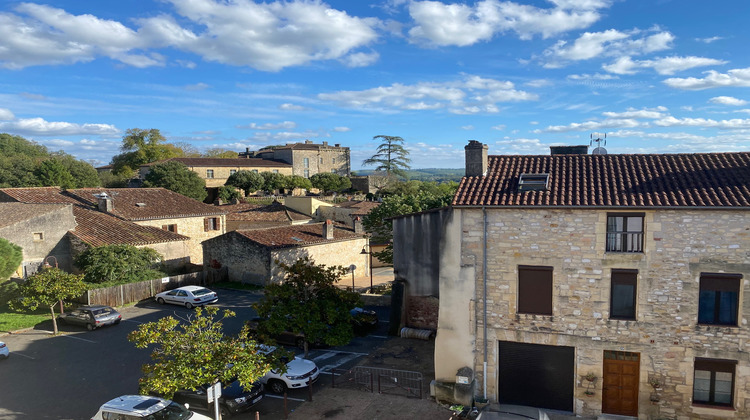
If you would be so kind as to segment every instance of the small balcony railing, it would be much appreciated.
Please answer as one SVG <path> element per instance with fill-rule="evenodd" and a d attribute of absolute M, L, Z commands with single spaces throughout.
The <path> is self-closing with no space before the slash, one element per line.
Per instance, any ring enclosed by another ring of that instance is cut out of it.
<path fill-rule="evenodd" d="M 638 253 L 643 252 L 643 232 L 607 232 L 606 251 L 609 252 Z"/>

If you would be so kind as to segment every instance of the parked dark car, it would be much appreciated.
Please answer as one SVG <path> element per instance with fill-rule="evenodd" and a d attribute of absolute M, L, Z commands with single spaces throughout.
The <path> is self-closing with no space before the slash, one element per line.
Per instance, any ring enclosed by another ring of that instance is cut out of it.
<path fill-rule="evenodd" d="M 352 319 L 352 324 L 355 334 L 363 336 L 368 334 L 378 326 L 378 317 L 375 311 L 365 309 L 358 307 L 354 307 L 350 312 Z"/>
<path fill-rule="evenodd" d="M 220 410 L 222 417 L 226 417 L 246 411 L 259 402 L 265 396 L 264 387 L 261 383 L 257 382 L 253 384 L 250 390 L 246 390 L 240 385 L 239 381 L 235 381 L 223 387 L 219 401 Z M 209 406 L 207 399 L 207 395 L 206 388 L 209 386 L 204 386 L 194 391 L 186 390 L 176 392 L 172 398 L 173 401 L 183 404 L 188 404 L 191 409 L 197 408 L 209 411 L 213 410 L 213 403 Z"/>
<path fill-rule="evenodd" d="M 122 318 L 120 313 L 111 307 L 100 305 L 89 305 L 82 306 L 70 312 L 59 315 L 58 319 L 68 324 L 85 326 L 89 330 L 93 330 L 96 328 L 107 325 L 119 324 Z"/>

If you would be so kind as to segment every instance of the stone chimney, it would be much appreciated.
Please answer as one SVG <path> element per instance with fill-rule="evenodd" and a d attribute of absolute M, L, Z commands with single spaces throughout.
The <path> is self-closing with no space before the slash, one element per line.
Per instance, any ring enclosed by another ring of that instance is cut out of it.
<path fill-rule="evenodd" d="M 355 234 L 364 234 L 364 231 L 361 217 L 358 216 L 354 218 L 354 230 Z"/>
<path fill-rule="evenodd" d="M 104 212 L 111 213 L 113 210 L 113 202 L 112 197 L 109 196 L 104 192 L 97 196 L 98 202 L 98 207 L 99 211 Z"/>
<path fill-rule="evenodd" d="M 467 146 L 465 146 L 465 176 L 482 176 L 486 175 L 488 167 L 488 145 L 482 144 L 481 142 L 474 140 L 470 140 Z"/>
<path fill-rule="evenodd" d="M 326 220 L 323 224 L 322 236 L 327 240 L 331 240 L 334 239 L 334 225 L 332 221 L 330 220 Z"/>

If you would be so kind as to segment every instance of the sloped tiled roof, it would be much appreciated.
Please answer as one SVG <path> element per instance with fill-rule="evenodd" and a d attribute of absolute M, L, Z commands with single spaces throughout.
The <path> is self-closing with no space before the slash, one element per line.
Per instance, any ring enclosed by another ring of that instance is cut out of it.
<path fill-rule="evenodd" d="M 14 202 L 5 202 L 0 204 L 0 227 L 10 226 L 39 216 L 64 209 L 71 206 L 71 204 L 33 204 Z"/>
<path fill-rule="evenodd" d="M 24 188 L 6 188 L 0 189 L 0 191 L 12 199 L 12 201 L 27 203 L 43 203 L 47 204 L 56 203 L 69 203 L 80 204 L 76 199 L 63 195 L 62 189 L 58 187 L 26 187 Z"/>
<path fill-rule="evenodd" d="M 264 148 L 257 152 L 266 152 L 274 150 L 318 150 L 322 148 L 339 148 L 343 149 L 347 147 L 326 144 L 304 143 L 294 143 L 292 144 L 287 144 L 283 146 L 279 146 Z"/>
<path fill-rule="evenodd" d="M 96 207 L 98 201 L 96 195 L 106 192 L 113 199 L 113 209 L 111 214 L 130 221 L 206 216 L 224 214 L 218 207 L 204 203 L 163 188 L 86 188 L 82 189 L 67 190 L 66 194 Z"/>
<path fill-rule="evenodd" d="M 452 204 L 456 206 L 579 207 L 618 207 L 641 208 L 676 207 L 700 207 L 721 208 L 750 207 L 750 151 L 737 153 L 573 155 L 525 156 L 489 156 L 488 175 L 467 177 L 462 179 Z M 524 173 L 549 173 L 549 178 L 547 191 L 518 191 L 519 176 Z"/>
<path fill-rule="evenodd" d="M 327 242 L 332 242 L 362 238 L 363 234 L 355 234 L 353 230 L 347 228 L 339 224 L 335 224 L 333 239 L 329 240 L 325 239 L 322 234 L 323 230 L 323 223 L 316 223 L 312 224 L 307 224 L 295 225 L 265 229 L 236 231 L 234 232 L 258 244 L 271 249 L 320 244 Z"/>
<path fill-rule="evenodd" d="M 186 241 L 191 238 L 179 234 L 166 231 L 156 227 L 143 226 L 116 218 L 96 210 L 87 209 L 81 206 L 74 206 L 73 212 L 78 225 L 75 230 L 70 233 L 93 246 L 99 246 L 115 244 L 125 244 L 137 246 L 179 241 Z"/>
<path fill-rule="evenodd" d="M 287 168 L 291 168 L 291 164 L 275 160 L 256 158 L 171 158 L 164 160 L 141 165 L 146 167 L 170 161 L 176 161 L 184 164 L 190 167 L 262 167 Z"/>
<path fill-rule="evenodd" d="M 272 204 L 264 205 L 245 203 L 221 206 L 222 210 L 227 211 L 226 221 L 246 221 L 269 222 L 285 222 L 311 220 L 310 217 L 287 207 L 275 200 Z"/>
<path fill-rule="evenodd" d="M 351 201 L 343 202 L 336 205 L 338 207 L 354 209 L 354 213 L 351 215 L 365 215 L 369 213 L 373 209 L 379 206 L 382 203 L 375 201 L 360 201 L 355 200 Z"/>

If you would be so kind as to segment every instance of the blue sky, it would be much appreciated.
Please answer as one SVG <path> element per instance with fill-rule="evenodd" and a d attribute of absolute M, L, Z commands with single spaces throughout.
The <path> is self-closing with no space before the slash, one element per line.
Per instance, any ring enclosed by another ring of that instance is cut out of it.
<path fill-rule="evenodd" d="M 169 141 L 188 143 L 201 150 L 217 147 L 240 151 L 308 139 L 350 146 L 354 170 L 374 151 L 376 134 L 402 136 L 410 150 L 414 168 L 463 167 L 463 147 L 470 138 L 489 144 L 491 154 L 548 154 L 550 145 L 588 145 L 591 133 L 606 133 L 609 153 L 676 153 L 750 151 L 750 2 L 743 0 L 540 0 L 451 2 L 394 0 L 378 2 L 342 1 L 290 1 L 261 3 L 247 0 L 73 1 L 0 2 L 0 131 L 15 134 L 102 166 L 118 151 L 124 130 L 132 128 L 159 128 Z"/>

